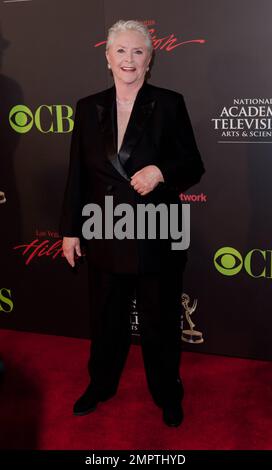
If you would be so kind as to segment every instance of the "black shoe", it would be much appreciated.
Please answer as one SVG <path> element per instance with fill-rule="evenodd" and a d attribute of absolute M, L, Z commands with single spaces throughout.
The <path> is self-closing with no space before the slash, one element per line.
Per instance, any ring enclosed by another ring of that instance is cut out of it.
<path fill-rule="evenodd" d="M 115 395 L 115 393 L 107 394 L 102 394 L 98 395 L 98 394 L 94 392 L 93 388 L 90 384 L 84 393 L 75 403 L 73 409 L 73 414 L 76 416 L 82 416 L 86 415 L 91 412 L 95 411 L 96 408 L 98 403 L 102 401 L 105 401 L 111 398 Z"/>
<path fill-rule="evenodd" d="M 179 376 L 174 382 L 171 382 L 171 387 L 168 381 L 166 386 L 161 386 L 161 388 L 155 387 L 150 387 L 150 391 L 154 402 L 158 407 L 163 408 L 165 403 L 172 403 L 173 401 L 178 402 L 176 401 L 182 402 L 184 395 L 184 390 L 182 382 Z"/>
<path fill-rule="evenodd" d="M 175 400 L 174 402 L 163 406 L 163 420 L 166 425 L 172 427 L 176 427 L 180 425 L 182 423 L 184 415 L 183 414 L 183 410 L 180 401 L 176 402 Z"/>

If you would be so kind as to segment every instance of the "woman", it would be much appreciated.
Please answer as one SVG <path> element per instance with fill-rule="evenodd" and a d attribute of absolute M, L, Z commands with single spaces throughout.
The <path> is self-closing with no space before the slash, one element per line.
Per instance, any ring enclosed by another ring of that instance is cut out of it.
<path fill-rule="evenodd" d="M 145 79 L 152 57 L 152 41 L 147 28 L 137 21 L 119 21 L 109 29 L 106 50 L 106 59 L 114 80 L 114 87 L 78 101 L 72 138 L 69 172 L 64 201 L 61 226 L 64 255 L 71 266 L 75 267 L 75 256 L 81 256 L 82 222 L 82 207 L 88 203 L 96 203 L 106 216 L 105 197 L 112 196 L 113 209 L 124 202 L 136 210 L 139 204 L 176 204 L 180 205 L 178 194 L 199 181 L 204 171 L 182 95 L 175 92 L 147 84 Z M 182 422 L 183 414 L 181 404 L 183 389 L 179 373 L 180 351 L 180 300 L 182 289 L 182 275 L 186 261 L 186 252 L 171 250 L 171 237 L 151 239 L 105 237 L 94 238 L 86 242 L 86 250 L 89 272 L 92 332 L 91 352 L 89 361 L 90 385 L 74 406 L 74 415 L 84 415 L 94 410 L 99 402 L 107 400 L 115 394 L 130 345 L 130 316 L 131 300 L 136 289 L 137 309 L 139 313 L 142 351 L 148 385 L 154 401 L 163 411 L 163 421 L 170 426 L 177 426 Z"/>

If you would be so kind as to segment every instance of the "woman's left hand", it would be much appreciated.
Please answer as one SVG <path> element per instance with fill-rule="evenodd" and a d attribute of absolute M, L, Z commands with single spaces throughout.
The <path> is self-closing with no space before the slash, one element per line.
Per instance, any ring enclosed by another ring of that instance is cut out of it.
<path fill-rule="evenodd" d="M 143 196 L 149 193 L 154 190 L 154 189 L 160 182 L 164 182 L 163 176 L 160 170 L 157 166 L 153 165 L 148 165 L 135 173 L 132 177 L 130 184 L 139 194 Z"/>

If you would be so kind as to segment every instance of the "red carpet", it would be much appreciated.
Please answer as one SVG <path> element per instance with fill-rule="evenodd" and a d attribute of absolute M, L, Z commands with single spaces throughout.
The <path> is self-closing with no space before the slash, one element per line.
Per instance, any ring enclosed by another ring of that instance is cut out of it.
<path fill-rule="evenodd" d="M 271 363 L 266 362 L 191 353 L 183 353 L 182 372 L 186 393 L 184 401 L 185 421 L 179 428 L 169 429 L 162 423 L 161 410 L 154 405 L 147 390 L 139 346 L 132 346 L 117 396 L 108 402 L 100 404 L 97 411 L 84 417 L 73 417 L 72 412 L 73 403 L 83 391 L 88 382 L 86 366 L 89 348 L 89 341 L 75 339 L 2 330 L 0 334 L 0 353 L 5 362 L 6 372 L 0 387 L 1 405 L 0 428 L 0 449 L 86 449 L 90 450 L 115 449 L 145 450 L 232 449 L 272 449 L 271 372 Z"/>

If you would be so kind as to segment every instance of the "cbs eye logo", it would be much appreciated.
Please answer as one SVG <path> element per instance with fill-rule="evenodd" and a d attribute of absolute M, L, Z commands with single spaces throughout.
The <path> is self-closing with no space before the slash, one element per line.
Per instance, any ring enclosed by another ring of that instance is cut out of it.
<path fill-rule="evenodd" d="M 12 311 L 14 306 L 12 299 L 11 290 L 6 288 L 1 288 L 0 291 L 0 312 L 8 313 Z"/>
<path fill-rule="evenodd" d="M 272 250 L 267 250 L 255 248 L 246 253 L 243 257 L 237 250 L 231 247 L 222 247 L 214 254 L 214 264 L 217 270 L 222 274 L 226 276 L 233 276 L 239 273 L 242 269 L 248 275 L 253 278 L 261 278 L 272 279 Z"/>
<path fill-rule="evenodd" d="M 12 129 L 18 133 L 23 134 L 28 132 L 32 129 L 33 125 L 42 133 L 67 133 L 72 131 L 74 124 L 72 117 L 73 115 L 73 109 L 67 105 L 40 105 L 34 113 L 25 105 L 20 104 L 15 106 L 10 110 L 9 117 L 9 122 Z"/>
<path fill-rule="evenodd" d="M 231 247 L 223 247 L 216 252 L 214 258 L 214 263 L 216 268 L 220 273 L 224 275 L 231 276 L 235 275 L 239 273 L 243 266 L 243 260 L 241 254 L 235 249 Z"/>

